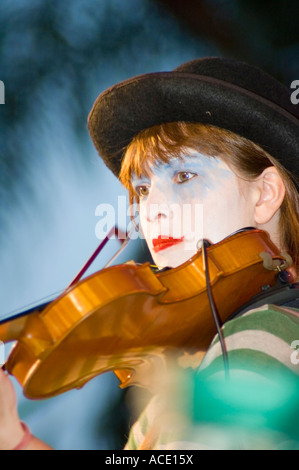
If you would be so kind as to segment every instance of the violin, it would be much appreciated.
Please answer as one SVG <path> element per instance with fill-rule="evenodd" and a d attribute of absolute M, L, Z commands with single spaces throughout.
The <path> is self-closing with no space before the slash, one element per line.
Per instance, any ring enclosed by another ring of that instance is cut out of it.
<path fill-rule="evenodd" d="M 154 273 L 149 263 L 138 265 L 129 263 L 105 268 L 71 285 L 65 292 L 40 311 L 36 310 L 27 315 L 20 315 L 0 323 L 0 339 L 4 342 L 15 341 L 4 368 L 19 381 L 27 398 L 36 399 L 48 398 L 75 388 L 79 388 L 97 375 L 113 370 L 118 377 L 122 388 L 138 382 L 138 371 L 157 358 L 167 356 L 169 351 L 193 352 L 206 350 L 216 332 L 207 291 L 203 249 L 201 247 L 192 258 L 180 266 Z M 273 286 L 277 272 L 289 266 L 265 231 L 254 229 L 234 234 L 218 243 L 210 245 L 206 251 L 209 264 L 209 281 L 213 297 L 218 309 L 220 321 L 224 323 L 232 313 L 267 286 Z"/>

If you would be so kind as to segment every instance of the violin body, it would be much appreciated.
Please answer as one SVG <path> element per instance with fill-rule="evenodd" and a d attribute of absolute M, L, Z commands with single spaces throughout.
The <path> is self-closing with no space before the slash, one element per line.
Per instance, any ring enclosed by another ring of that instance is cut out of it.
<path fill-rule="evenodd" d="M 125 264 L 104 269 L 79 282 L 55 300 L 41 312 L 37 312 L 0 324 L 0 339 L 5 342 L 16 340 L 4 368 L 17 378 L 28 398 L 38 399 L 51 397 L 74 388 L 79 388 L 95 376 L 108 371 L 116 371 L 123 387 L 134 383 L 134 374 L 151 358 L 172 351 L 205 351 L 216 333 L 207 293 L 202 251 L 200 249 L 189 261 L 178 267 L 155 274 L 148 263 L 141 265 Z M 266 252 L 278 260 L 283 259 L 265 231 L 252 230 L 238 233 L 208 248 L 209 274 L 213 296 L 222 322 L 226 321 L 233 312 L 261 291 L 263 285 L 274 285 L 276 272 L 264 267 L 261 253 Z"/>

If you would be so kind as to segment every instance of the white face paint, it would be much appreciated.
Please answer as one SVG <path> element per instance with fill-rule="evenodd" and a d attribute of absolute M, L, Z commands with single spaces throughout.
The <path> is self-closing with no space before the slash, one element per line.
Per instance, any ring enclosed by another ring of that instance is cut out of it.
<path fill-rule="evenodd" d="M 172 159 L 169 164 L 154 166 L 150 177 L 133 178 L 132 184 L 140 198 L 140 225 L 154 261 L 159 267 L 176 267 L 190 259 L 196 253 L 198 241 L 204 238 L 215 244 L 235 231 L 242 228 L 255 225 L 250 185 L 235 174 L 221 158 L 206 157 L 190 149 L 190 156 L 180 159 Z"/>

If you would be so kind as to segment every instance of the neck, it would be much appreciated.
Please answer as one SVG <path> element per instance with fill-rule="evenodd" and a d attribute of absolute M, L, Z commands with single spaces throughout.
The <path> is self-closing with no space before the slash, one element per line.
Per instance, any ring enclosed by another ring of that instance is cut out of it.
<path fill-rule="evenodd" d="M 279 228 L 279 210 L 267 223 L 263 224 L 258 224 L 257 227 L 258 229 L 266 231 L 269 235 L 272 241 L 281 251 L 285 251 L 283 248 L 282 239 Z"/>

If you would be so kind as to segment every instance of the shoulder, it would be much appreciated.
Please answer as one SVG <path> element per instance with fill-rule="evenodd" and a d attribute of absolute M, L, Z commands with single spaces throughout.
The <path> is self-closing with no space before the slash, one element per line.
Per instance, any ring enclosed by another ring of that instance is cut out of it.
<path fill-rule="evenodd" d="M 285 368 L 293 373 L 299 373 L 299 366 L 292 361 L 294 351 L 299 344 L 299 310 L 297 309 L 271 305 L 265 305 L 257 309 L 252 310 L 241 316 L 228 321 L 223 327 L 223 331 L 225 343 L 230 361 L 229 367 L 247 368 L 254 369 L 257 373 L 260 366 L 264 371 L 269 365 L 272 371 L 273 369 Z M 201 371 L 206 370 L 211 372 L 222 367 L 222 352 L 218 338 L 216 336 L 202 362 L 200 369 Z"/>

